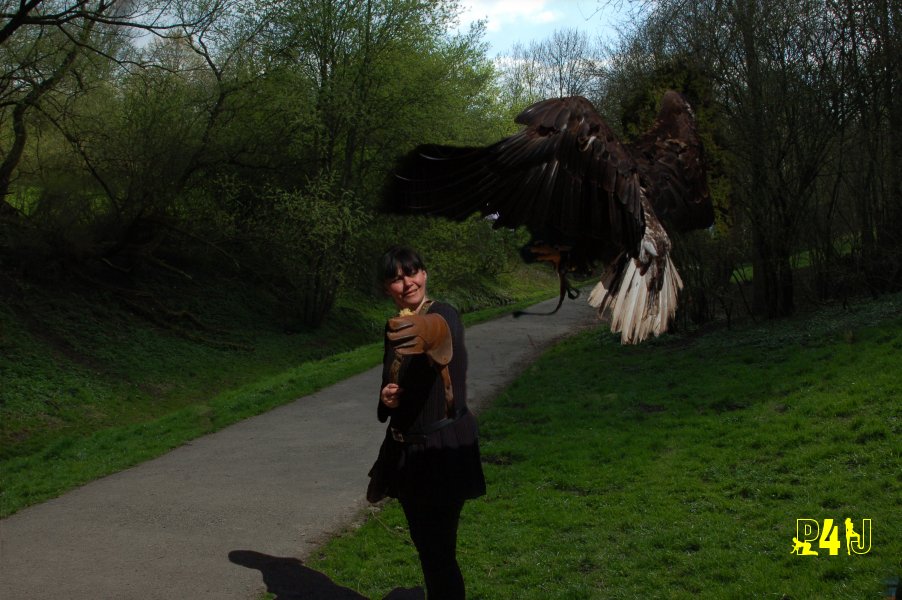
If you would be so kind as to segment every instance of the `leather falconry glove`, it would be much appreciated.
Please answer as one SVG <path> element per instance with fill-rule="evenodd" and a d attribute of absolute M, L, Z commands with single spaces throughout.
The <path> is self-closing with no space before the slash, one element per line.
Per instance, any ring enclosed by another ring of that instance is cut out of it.
<path fill-rule="evenodd" d="M 443 366 L 448 365 L 452 359 L 453 351 L 451 335 L 447 322 L 439 314 L 425 314 L 391 318 L 388 322 L 387 338 L 397 354 L 404 356 L 425 353 L 436 365 Z"/>

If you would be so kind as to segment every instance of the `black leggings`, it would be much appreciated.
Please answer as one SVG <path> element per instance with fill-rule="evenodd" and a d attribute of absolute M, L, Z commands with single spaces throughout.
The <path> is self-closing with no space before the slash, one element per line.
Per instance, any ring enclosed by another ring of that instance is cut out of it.
<path fill-rule="evenodd" d="M 457 531 L 463 500 L 452 500 L 438 504 L 425 502 L 416 499 L 402 498 L 401 503 L 407 519 L 412 540 L 418 552 L 425 580 L 428 600 L 463 600 L 465 596 L 464 581 L 456 557 L 456 547 Z"/>

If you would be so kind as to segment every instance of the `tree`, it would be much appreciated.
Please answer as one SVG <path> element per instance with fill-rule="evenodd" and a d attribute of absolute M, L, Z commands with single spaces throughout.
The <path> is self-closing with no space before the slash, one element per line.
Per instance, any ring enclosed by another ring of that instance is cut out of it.
<path fill-rule="evenodd" d="M 0 69 L 6 67 L 4 110 L 0 115 L 0 174 L 9 193 L 0 204 L 0 256 L 62 264 L 76 276 L 100 273 L 136 282 L 148 267 L 190 278 L 190 262 L 209 255 L 284 301 L 284 306 L 299 309 L 293 317 L 313 326 L 330 309 L 338 283 L 349 274 L 362 281 L 359 265 L 383 250 L 385 220 L 372 217 L 387 175 L 397 157 L 422 142 L 480 144 L 499 137 L 502 127 L 492 64 L 486 59 L 480 24 L 461 34 L 448 34 L 458 7 L 452 0 L 178 0 L 156 3 L 55 1 L 9 9 L 10 22 L 0 25 L 8 34 L 0 53 Z M 460 236 L 482 237 L 481 228 L 460 229 Z"/>
<path fill-rule="evenodd" d="M 856 253 L 868 287 L 875 292 L 899 289 L 902 285 L 902 157 L 902 105 L 902 46 L 899 29 L 902 13 L 899 3 L 880 0 L 873 3 L 829 2 L 840 43 L 835 53 L 838 69 L 832 97 L 838 115 L 842 116 L 841 143 L 834 158 L 836 204 L 850 206 L 851 214 L 842 215 L 844 220 L 854 223 Z"/>
<path fill-rule="evenodd" d="M 8 128 L 9 144 L 2 151 L 0 166 L 0 203 L 6 203 L 12 179 L 25 151 L 29 131 L 28 114 L 41 111 L 48 96 L 57 91 L 69 96 L 76 95 L 84 84 L 75 64 L 86 56 L 99 57 L 122 66 L 148 67 L 148 62 L 136 60 L 130 40 L 139 32 L 159 36 L 176 33 L 182 35 L 206 24 L 219 8 L 215 2 L 199 11 L 187 11 L 171 0 L 148 0 L 144 2 L 126 2 L 122 0 L 28 0 L 15 4 L 5 2 L 0 17 L 5 20 L 0 30 L 0 64 L 4 65 L 0 78 L 0 105 L 4 112 L 0 125 Z M 193 12 L 191 19 L 178 19 L 179 13 L 183 16 Z M 8 214 L 13 213 L 7 203 L 4 210 Z M 52 122 L 56 122 L 53 114 L 48 114 Z"/>
<path fill-rule="evenodd" d="M 564 97 L 578 95 L 590 97 L 597 96 L 596 83 L 599 69 L 599 49 L 591 44 L 587 34 L 575 29 L 558 29 L 545 40 L 532 42 L 526 47 L 515 43 L 510 55 L 501 57 L 502 71 L 502 89 L 508 102 L 512 105 L 521 108 L 538 100 L 551 97 Z"/>
<path fill-rule="evenodd" d="M 883 158 L 894 154 L 886 151 L 868 160 L 862 146 L 853 153 L 845 152 L 861 132 L 872 131 L 872 147 L 884 139 L 879 132 L 888 128 L 892 103 L 886 90 L 893 88 L 894 67 L 884 60 L 898 51 L 893 22 L 891 5 L 797 0 L 791 3 L 750 0 L 692 3 L 672 2 L 642 3 L 645 13 L 630 36 L 619 63 L 637 72 L 650 72 L 677 56 L 686 56 L 713 82 L 712 99 L 722 117 L 717 135 L 729 178 L 736 226 L 744 229 L 754 270 L 754 304 L 757 311 L 773 317 L 791 313 L 795 306 L 794 257 L 811 243 L 814 229 L 823 232 L 818 248 L 835 246 L 839 210 L 862 191 L 851 186 L 856 174 L 864 174 L 868 200 L 873 206 L 899 206 L 891 191 L 875 183 L 897 177 Z M 862 224 L 858 230 L 864 240 L 875 236 L 878 228 Z M 894 209 L 888 209 L 881 216 L 892 223 Z M 862 23 L 882 24 L 863 33 Z M 886 249 L 890 236 L 884 231 L 882 249 Z M 861 214 L 874 213 L 861 207 Z M 870 121 L 866 115 L 881 115 Z M 878 95 L 865 91 L 880 89 Z"/>

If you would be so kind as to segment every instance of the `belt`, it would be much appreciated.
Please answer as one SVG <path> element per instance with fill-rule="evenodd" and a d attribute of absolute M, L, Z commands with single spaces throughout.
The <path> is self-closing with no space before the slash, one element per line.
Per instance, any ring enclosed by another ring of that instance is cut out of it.
<path fill-rule="evenodd" d="M 468 413 L 468 410 L 465 408 L 457 412 L 454 418 L 449 417 L 434 422 L 424 427 L 422 431 L 411 433 L 404 432 L 390 425 L 389 430 L 393 439 L 401 443 L 416 444 L 426 444 L 428 434 L 435 432 L 454 423 Z"/>
<path fill-rule="evenodd" d="M 425 444 L 427 440 L 427 436 L 424 434 L 406 434 L 393 427 L 390 427 L 390 432 L 393 439 L 397 442 L 411 444 Z"/>

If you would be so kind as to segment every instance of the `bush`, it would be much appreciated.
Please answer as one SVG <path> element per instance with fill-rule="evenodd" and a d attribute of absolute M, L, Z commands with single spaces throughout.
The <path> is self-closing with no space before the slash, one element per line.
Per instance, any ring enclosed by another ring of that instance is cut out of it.
<path fill-rule="evenodd" d="M 280 299 L 287 326 L 319 326 L 333 305 L 338 291 L 345 282 L 352 262 L 354 247 L 353 240 L 366 226 L 370 218 L 350 191 L 339 189 L 330 175 L 324 174 L 309 182 L 305 190 L 269 189 L 260 196 L 261 210 L 250 224 L 255 231 L 258 272 Z"/>

